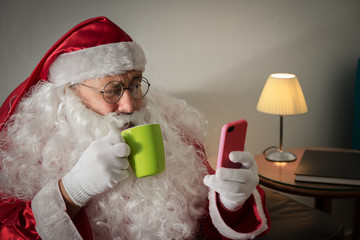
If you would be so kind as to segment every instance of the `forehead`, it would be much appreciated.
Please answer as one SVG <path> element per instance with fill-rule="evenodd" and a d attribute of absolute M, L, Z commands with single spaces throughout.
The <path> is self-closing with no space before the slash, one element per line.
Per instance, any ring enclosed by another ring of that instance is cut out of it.
<path fill-rule="evenodd" d="M 110 76 L 104 77 L 105 80 L 112 81 L 119 81 L 123 82 L 124 81 L 131 81 L 136 77 L 142 76 L 142 72 L 140 71 L 132 70 L 134 71 L 130 71 L 123 74 L 114 75 Z"/>
<path fill-rule="evenodd" d="M 130 83 L 133 79 L 137 77 L 142 76 L 142 72 L 141 71 L 131 70 L 133 71 L 129 71 L 123 74 L 119 74 L 110 76 L 102 77 L 104 78 L 91 79 L 84 81 L 87 83 L 89 83 L 93 85 L 94 86 L 103 86 L 110 82 L 111 81 L 118 81 L 125 85 Z"/>

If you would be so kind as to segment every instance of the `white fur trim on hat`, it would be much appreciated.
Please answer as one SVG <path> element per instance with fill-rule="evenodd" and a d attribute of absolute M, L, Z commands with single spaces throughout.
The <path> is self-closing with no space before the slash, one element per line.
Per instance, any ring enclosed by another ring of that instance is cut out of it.
<path fill-rule="evenodd" d="M 80 83 L 86 80 L 91 79 L 120 74 L 124 73 L 131 70 L 135 70 L 144 71 L 145 69 L 146 60 L 145 55 L 140 45 L 134 42 L 120 42 L 116 43 L 113 43 L 97 46 L 59 55 L 57 59 L 51 64 L 49 71 L 48 80 L 58 85 L 69 83 L 71 84 Z"/>

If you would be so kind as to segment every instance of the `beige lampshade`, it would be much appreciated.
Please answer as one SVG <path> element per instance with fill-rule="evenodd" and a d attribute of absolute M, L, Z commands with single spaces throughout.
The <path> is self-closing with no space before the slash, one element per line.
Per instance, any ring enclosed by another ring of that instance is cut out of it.
<path fill-rule="evenodd" d="M 306 113 L 308 110 L 307 106 L 301 87 L 297 78 L 294 74 L 282 73 L 276 73 L 270 75 L 267 80 L 260 96 L 257 106 L 257 110 L 264 113 L 280 115 L 293 115 Z"/>

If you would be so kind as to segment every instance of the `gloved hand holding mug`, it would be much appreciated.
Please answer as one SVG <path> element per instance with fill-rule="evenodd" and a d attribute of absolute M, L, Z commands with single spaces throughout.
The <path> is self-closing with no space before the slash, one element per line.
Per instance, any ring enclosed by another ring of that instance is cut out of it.
<path fill-rule="evenodd" d="M 116 134 L 109 134 L 109 135 L 97 140 L 96 140 L 89 145 L 73 168 L 63 177 L 62 182 L 65 189 L 72 201 L 76 204 L 81 207 L 91 198 L 112 188 L 119 182 L 125 179 L 129 176 L 129 164 L 127 158 L 130 153 L 130 149 L 122 137 Z"/>

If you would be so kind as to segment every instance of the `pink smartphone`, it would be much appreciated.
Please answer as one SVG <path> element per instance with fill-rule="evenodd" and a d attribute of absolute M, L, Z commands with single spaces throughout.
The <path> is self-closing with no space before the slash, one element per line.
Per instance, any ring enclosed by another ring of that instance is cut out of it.
<path fill-rule="evenodd" d="M 241 163 L 235 163 L 229 160 L 229 156 L 230 152 L 235 151 L 244 151 L 246 134 L 247 128 L 247 121 L 243 119 L 228 123 L 223 126 L 221 131 L 219 147 L 217 164 L 217 168 L 221 167 L 232 168 L 237 168 L 241 167 Z"/>

